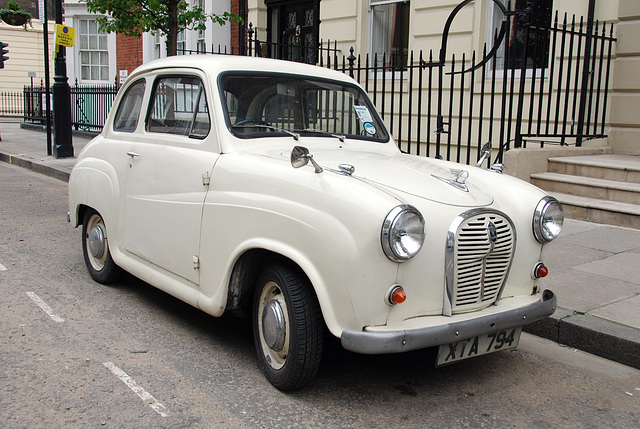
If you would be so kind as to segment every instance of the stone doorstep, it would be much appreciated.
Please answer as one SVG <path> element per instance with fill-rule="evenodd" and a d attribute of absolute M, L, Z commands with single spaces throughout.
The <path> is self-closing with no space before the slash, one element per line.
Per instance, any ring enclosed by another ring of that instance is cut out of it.
<path fill-rule="evenodd" d="M 596 223 L 608 224 L 640 229 L 640 205 L 622 203 L 591 198 L 552 192 L 552 195 L 558 199 L 563 205 L 566 218 L 583 220 Z"/>
<path fill-rule="evenodd" d="M 640 171 L 632 171 L 624 169 L 614 169 L 606 167 L 585 165 L 578 165 L 554 161 L 550 159 L 548 166 L 549 172 L 554 173 L 587 177 L 598 179 L 603 179 L 623 182 L 640 183 Z"/>
<path fill-rule="evenodd" d="M 584 197 L 615 201 L 630 204 L 640 204 L 640 183 L 621 182 L 617 181 L 555 173 L 536 173 L 531 175 L 532 183 L 552 193 L 557 192 Z"/>
<path fill-rule="evenodd" d="M 548 172 L 564 174 L 625 182 L 640 183 L 640 157 L 636 156 L 614 155 L 608 155 L 575 156 L 561 157 L 551 157 L 548 161 Z"/>

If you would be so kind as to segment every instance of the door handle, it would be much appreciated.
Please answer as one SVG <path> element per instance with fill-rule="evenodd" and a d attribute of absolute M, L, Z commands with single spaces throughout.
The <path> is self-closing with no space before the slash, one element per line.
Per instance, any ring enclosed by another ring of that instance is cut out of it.
<path fill-rule="evenodd" d="M 126 153 L 128 154 L 126 155 L 133 157 L 137 157 L 141 156 L 137 153 L 130 151 Z"/>

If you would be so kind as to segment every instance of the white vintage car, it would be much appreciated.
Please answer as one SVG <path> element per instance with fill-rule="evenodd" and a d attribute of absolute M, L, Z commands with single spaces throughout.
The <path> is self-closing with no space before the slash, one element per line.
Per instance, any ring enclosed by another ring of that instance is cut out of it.
<path fill-rule="evenodd" d="M 146 64 L 135 70 L 121 89 L 102 132 L 79 155 L 69 181 L 70 223 L 82 227 L 83 256 L 92 279 L 103 284 L 115 282 L 123 270 L 215 317 L 230 312 L 252 316 L 258 360 L 269 381 L 282 391 L 303 388 L 317 373 L 326 331 L 341 339 L 343 348 L 365 354 L 396 353 L 439 345 L 438 365 L 517 346 L 522 326 L 553 314 L 557 301 L 551 290 L 542 292 L 539 279 L 548 273 L 540 257 L 543 245 L 558 236 L 564 219 L 561 204 L 538 188 L 491 170 L 401 153 L 361 86 L 341 72 L 295 63 L 241 56 L 179 56 Z"/>

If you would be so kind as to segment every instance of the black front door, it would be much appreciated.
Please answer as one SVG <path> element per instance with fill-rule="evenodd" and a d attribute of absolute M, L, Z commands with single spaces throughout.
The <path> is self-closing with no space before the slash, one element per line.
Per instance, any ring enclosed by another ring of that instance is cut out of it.
<path fill-rule="evenodd" d="M 268 33 L 277 37 L 277 47 L 278 57 L 282 59 L 312 64 L 316 64 L 318 60 L 318 52 L 319 44 L 318 40 L 319 26 L 319 0 L 303 1 L 268 1 L 268 13 L 271 18 L 267 24 L 273 28 L 268 28 Z"/>

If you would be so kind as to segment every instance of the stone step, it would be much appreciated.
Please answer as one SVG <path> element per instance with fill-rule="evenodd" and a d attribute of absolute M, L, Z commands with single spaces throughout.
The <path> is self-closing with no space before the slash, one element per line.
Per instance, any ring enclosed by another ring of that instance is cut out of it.
<path fill-rule="evenodd" d="M 640 205 L 640 183 L 625 182 L 564 174 L 548 172 L 549 173 L 536 173 L 531 175 L 531 180 L 533 184 L 551 193 L 559 193 L 615 202 Z"/>
<path fill-rule="evenodd" d="M 576 176 L 584 176 L 599 179 L 636 183 L 640 183 L 640 156 L 631 156 L 609 154 L 605 155 L 575 156 L 549 158 L 548 162 L 548 171 L 553 173 L 566 174 Z"/>
<path fill-rule="evenodd" d="M 640 206 L 635 204 L 629 204 L 572 195 L 555 192 L 550 193 L 562 203 L 565 211 L 565 217 L 573 219 L 585 220 L 590 222 L 608 224 L 640 229 Z"/>

